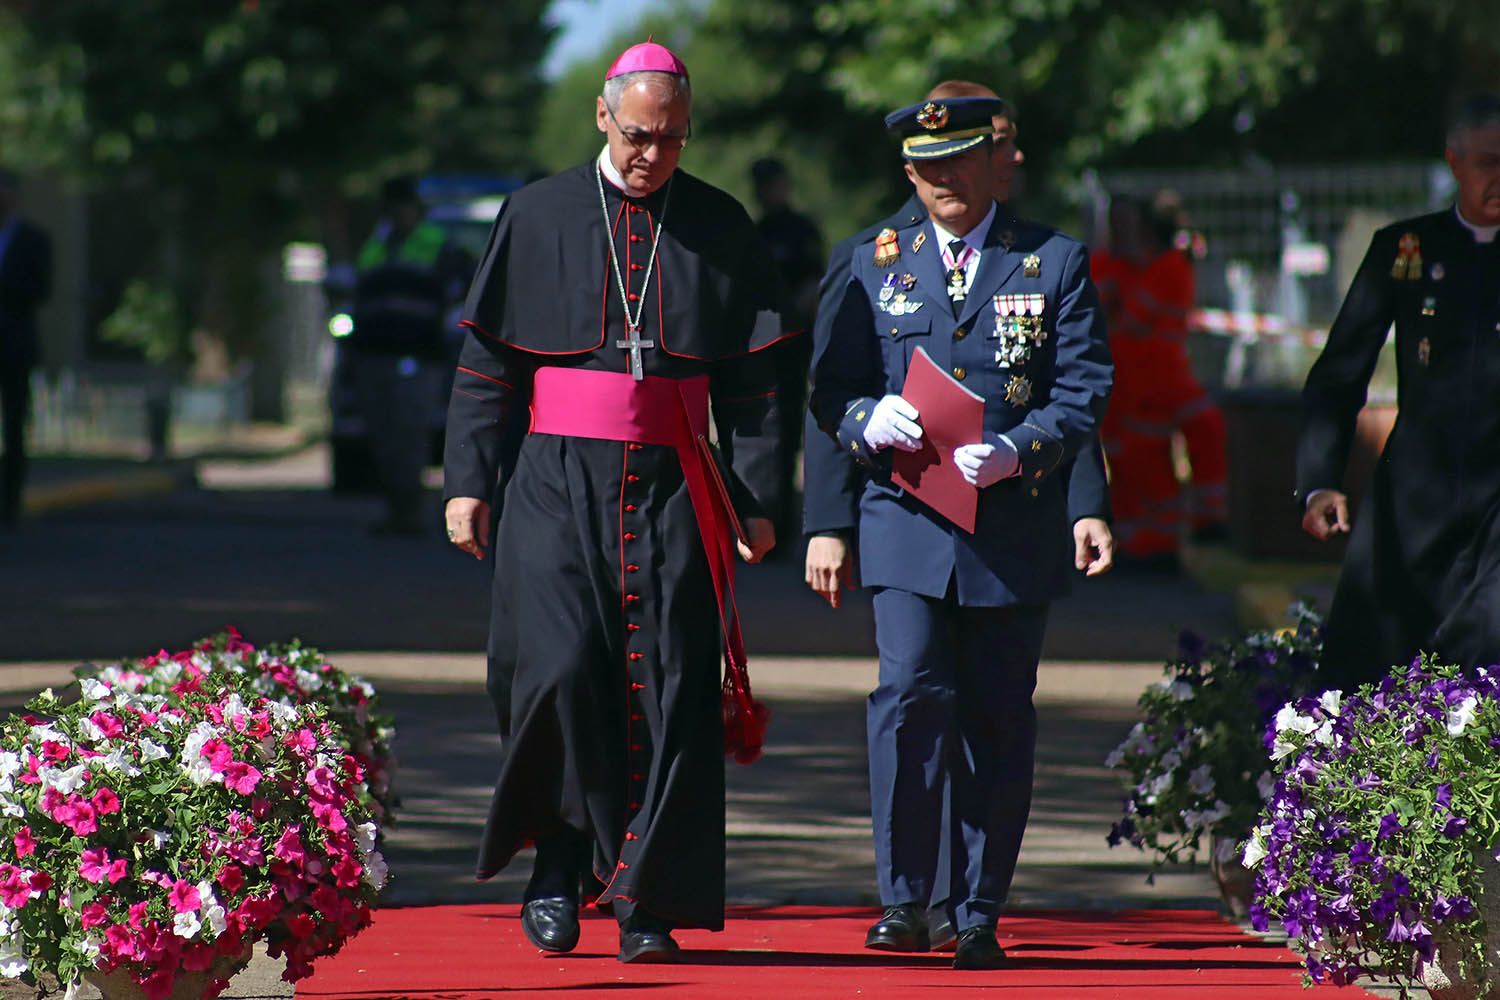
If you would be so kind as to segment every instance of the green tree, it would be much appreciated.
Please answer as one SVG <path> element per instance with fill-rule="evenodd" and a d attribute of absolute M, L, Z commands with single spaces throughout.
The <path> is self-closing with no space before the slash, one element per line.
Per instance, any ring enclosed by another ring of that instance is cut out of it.
<path fill-rule="evenodd" d="M 338 220 L 340 199 L 371 195 L 384 175 L 432 169 L 523 169 L 541 84 L 537 67 L 554 31 L 543 21 L 547 0 L 455 0 L 437 5 L 381 0 L 241 0 L 232 4 L 204 4 L 188 0 L 0 0 L 0 143 L 18 163 L 53 166 L 92 181 L 139 190 L 159 201 L 164 231 L 175 235 L 176 284 L 186 289 L 199 323 L 224 338 L 236 356 L 254 356 L 262 344 L 263 263 L 288 237 L 311 235 L 320 216 Z"/>

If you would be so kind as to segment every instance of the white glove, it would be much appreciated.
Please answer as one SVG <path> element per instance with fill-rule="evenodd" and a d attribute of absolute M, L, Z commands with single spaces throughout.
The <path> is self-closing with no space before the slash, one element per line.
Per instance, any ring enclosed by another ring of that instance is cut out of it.
<path fill-rule="evenodd" d="M 873 409 L 863 432 L 865 442 L 869 448 L 876 451 L 889 447 L 909 452 L 920 450 L 923 432 L 917 421 L 919 413 L 911 404 L 899 395 L 889 394 L 880 399 Z"/>
<path fill-rule="evenodd" d="M 1002 435 L 986 431 L 982 443 L 963 445 L 955 449 L 953 457 L 956 465 L 966 481 L 982 489 L 1018 473 L 1020 465 L 1018 452 L 1010 440 Z"/>

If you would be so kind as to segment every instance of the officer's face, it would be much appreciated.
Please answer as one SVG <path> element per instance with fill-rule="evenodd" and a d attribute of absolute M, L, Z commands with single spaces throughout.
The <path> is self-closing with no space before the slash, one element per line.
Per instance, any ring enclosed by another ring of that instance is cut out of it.
<path fill-rule="evenodd" d="M 622 93 L 617 107 L 611 111 L 601 95 L 597 100 L 596 125 L 607 137 L 611 161 L 624 179 L 627 193 L 636 197 L 647 195 L 661 187 L 676 169 L 690 130 L 690 98 L 678 94 L 666 83 L 648 78 L 634 83 Z"/>
<path fill-rule="evenodd" d="M 1444 154 L 1459 187 L 1458 204 L 1464 218 L 1475 225 L 1488 226 L 1500 225 L 1500 124 L 1462 132 L 1456 146 L 1450 146 Z"/>
<path fill-rule="evenodd" d="M 1008 201 L 1012 185 L 1017 170 L 1024 161 L 1024 156 L 1017 144 L 1017 129 L 1011 119 L 1003 115 L 997 115 L 992 118 L 993 130 L 993 150 L 992 159 L 994 175 L 994 198 L 999 201 Z"/>
<path fill-rule="evenodd" d="M 990 149 L 983 144 L 956 155 L 934 160 L 908 160 L 905 165 L 906 174 L 931 217 L 954 235 L 963 236 L 985 217 L 994 198 L 995 173 Z"/>

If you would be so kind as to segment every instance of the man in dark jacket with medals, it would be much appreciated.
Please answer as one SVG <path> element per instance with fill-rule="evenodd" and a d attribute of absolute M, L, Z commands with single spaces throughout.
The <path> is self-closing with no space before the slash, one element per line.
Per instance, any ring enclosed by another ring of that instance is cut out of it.
<path fill-rule="evenodd" d="M 804 575 L 809 586 L 837 609 L 841 590 L 855 587 L 854 547 L 859 499 L 865 480 L 863 467 L 844 453 L 835 440 L 820 432 L 811 411 L 805 417 L 803 458 L 804 468 L 803 531 L 809 536 Z M 1110 529 L 1111 505 L 1102 451 L 1097 437 L 1067 469 L 1069 520 L 1073 527 L 1076 568 L 1092 577 L 1105 573 L 1113 567 L 1113 536 Z M 820 299 L 816 321 L 825 339 L 846 284 L 854 247 L 873 239 L 882 229 L 913 225 L 926 217 L 926 207 L 915 193 L 896 213 L 835 245 L 819 289 Z M 1001 110 L 992 116 L 992 159 L 995 201 L 1006 204 L 1016 172 L 1024 157 L 1017 143 L 1017 128 L 1010 107 L 1002 100 Z M 971 81 L 951 80 L 938 85 L 926 96 L 930 100 L 955 97 L 998 97 L 992 89 Z"/>
<path fill-rule="evenodd" d="M 596 160 L 530 185 L 507 199 L 465 305 L 466 341 L 454 384 L 445 455 L 445 517 L 451 541 L 477 557 L 484 554 L 505 426 L 530 414 L 530 428 L 508 483 L 497 537 L 489 673 L 503 740 L 500 772 L 480 852 L 477 875 L 490 878 L 530 841 L 538 848 L 521 921 L 530 940 L 545 951 L 566 952 L 577 944 L 580 882 L 619 919 L 621 961 L 663 961 L 675 956 L 672 927 L 722 928 L 724 895 L 724 788 L 719 657 L 739 635 L 728 593 L 733 525 L 742 524 L 739 555 L 755 562 L 772 546 L 778 442 L 773 370 L 765 349 L 782 337 L 778 287 L 753 224 L 737 201 L 676 167 L 691 126 L 687 70 L 670 50 L 649 41 L 626 50 L 610 69 L 595 114 L 608 145 Z M 726 466 L 723 477 L 707 446 L 710 398 Z"/>
<path fill-rule="evenodd" d="M 1327 686 L 1348 689 L 1381 676 L 1425 650 L 1470 667 L 1500 662 L 1500 413 L 1494 403 L 1500 392 L 1500 176 L 1500 96 L 1486 93 L 1462 102 L 1448 129 L 1445 156 L 1459 187 L 1456 206 L 1394 224 L 1376 232 L 1303 391 L 1305 425 L 1297 454 L 1297 484 L 1304 506 L 1303 528 L 1321 540 L 1351 529 L 1351 511 L 1341 485 L 1355 426 L 1380 349 L 1394 323 L 1399 412 L 1353 529 L 1327 625 L 1322 671 Z"/>
<path fill-rule="evenodd" d="M 927 218 L 884 229 L 854 250 L 846 286 L 824 342 L 815 343 L 811 406 L 820 426 L 872 472 L 859 509 L 861 578 L 873 590 L 881 678 L 868 707 L 871 794 L 878 882 L 885 913 L 867 934 L 867 948 L 922 951 L 929 945 L 924 912 L 937 880 L 945 785 L 951 792 L 948 914 L 958 937 L 953 965 L 965 969 L 994 969 L 1006 961 L 994 932 L 1013 874 L 1030 804 L 1036 727 L 1032 698 L 1048 603 L 1063 590 L 1074 562 L 1064 485 L 1057 474 L 1093 437 L 1110 388 L 1111 369 L 1103 325 L 1082 245 L 1049 229 L 1017 219 L 994 202 L 991 118 L 1004 107 L 996 98 L 963 97 L 922 102 L 886 117 L 902 137 L 907 175 L 927 210 Z M 972 535 L 895 485 L 890 477 L 889 450 L 916 451 L 923 437 L 922 414 L 900 395 L 917 348 L 983 400 L 982 439 L 955 448 L 950 461 L 979 495 Z"/>

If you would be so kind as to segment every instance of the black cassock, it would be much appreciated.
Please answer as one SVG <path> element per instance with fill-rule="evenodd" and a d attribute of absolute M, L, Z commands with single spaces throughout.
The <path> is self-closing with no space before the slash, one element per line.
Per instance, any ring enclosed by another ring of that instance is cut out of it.
<path fill-rule="evenodd" d="M 1376 233 L 1303 391 L 1305 425 L 1298 452 L 1298 490 L 1303 499 L 1316 488 L 1340 488 L 1359 413 L 1381 348 L 1394 323 L 1399 413 L 1353 528 L 1329 618 L 1322 666 L 1328 686 L 1352 687 L 1378 678 L 1424 649 L 1468 667 L 1500 661 L 1500 405 L 1500 243 L 1480 245 L 1451 209 L 1392 224 Z"/>
<path fill-rule="evenodd" d="M 708 375 L 712 411 L 740 517 L 775 510 L 777 440 L 774 371 L 763 350 L 783 335 L 775 270 L 743 208 L 728 195 L 679 170 L 666 186 L 644 199 L 629 199 L 605 180 L 593 162 L 525 187 L 507 199 L 465 305 L 468 331 L 449 404 L 444 497 L 505 498 L 497 538 L 488 680 L 503 734 L 501 768 L 477 864 L 480 879 L 495 875 L 527 842 L 573 830 L 590 839 L 601 904 L 623 897 L 682 927 L 722 927 L 724 872 L 724 755 L 720 705 L 722 642 L 715 593 L 677 453 L 669 446 L 544 434 L 527 434 L 513 459 L 505 455 L 518 421 L 525 421 L 532 374 L 540 366 L 629 372 L 624 310 L 608 250 L 612 237 L 633 313 L 645 301 L 639 337 L 654 344 L 640 351 L 645 375 L 677 378 Z"/>

